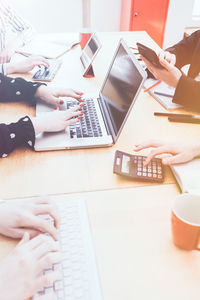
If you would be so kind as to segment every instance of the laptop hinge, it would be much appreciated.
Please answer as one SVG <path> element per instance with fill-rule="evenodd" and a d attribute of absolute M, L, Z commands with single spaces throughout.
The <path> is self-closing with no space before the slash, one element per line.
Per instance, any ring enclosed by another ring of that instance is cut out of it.
<path fill-rule="evenodd" d="M 113 129 L 109 126 L 111 125 L 107 116 L 106 115 L 105 110 L 102 99 L 101 98 L 97 98 L 99 105 L 100 109 L 102 113 L 103 118 L 107 133 L 107 134 L 112 136 L 113 138 Z"/>

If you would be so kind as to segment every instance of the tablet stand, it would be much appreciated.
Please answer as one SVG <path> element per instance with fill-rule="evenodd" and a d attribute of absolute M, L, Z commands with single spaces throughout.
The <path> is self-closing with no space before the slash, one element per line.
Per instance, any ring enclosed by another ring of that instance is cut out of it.
<path fill-rule="evenodd" d="M 94 71 L 91 63 L 90 65 L 85 72 L 84 71 L 83 77 L 90 78 L 96 76 L 94 75 Z"/>

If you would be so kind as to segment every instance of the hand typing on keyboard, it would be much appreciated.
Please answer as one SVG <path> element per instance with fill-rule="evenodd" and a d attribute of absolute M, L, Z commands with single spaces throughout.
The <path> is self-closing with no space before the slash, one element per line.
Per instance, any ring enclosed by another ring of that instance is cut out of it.
<path fill-rule="evenodd" d="M 22 60 L 15 62 L 10 61 L 12 62 L 6 64 L 6 71 L 5 69 L 7 76 L 8 74 L 17 73 L 26 73 L 32 70 L 34 67 L 39 66 L 44 66 L 42 67 L 47 68 L 49 67 L 49 63 L 48 60 L 40 56 L 30 56 L 30 57 L 22 59 Z"/>
<path fill-rule="evenodd" d="M 42 85 L 37 88 L 35 95 L 35 96 L 40 98 L 44 101 L 49 102 L 47 103 L 62 104 L 64 103 L 64 100 L 60 99 L 60 97 L 71 97 L 81 102 L 83 93 L 79 91 L 71 89 L 65 88 L 48 87 L 44 85 Z"/>
<path fill-rule="evenodd" d="M 60 269 L 55 266 L 60 264 L 61 259 L 58 242 L 54 240 L 58 238 L 57 231 L 59 223 L 59 219 L 55 206 L 45 199 L 38 199 L 30 201 L 26 200 L 22 201 L 9 201 L 9 203 L 5 202 L 0 205 L 0 233 L 12 237 L 17 238 L 23 236 L 22 240 L 12 252 L 0 262 L 0 298 L 3 300 L 25 300 L 31 297 L 37 292 L 42 290 L 45 288 L 48 293 L 48 298 L 40 297 L 41 300 L 53 300 L 55 295 L 54 293 L 49 293 L 51 290 L 54 283 L 60 280 L 61 274 L 59 270 Z M 39 216 L 41 215 L 50 216 L 51 222 Z M 48 237 L 46 234 L 41 234 L 41 230 L 48 233 Z M 54 269 L 52 269 L 52 265 L 55 265 Z M 34 237 L 30 240 L 30 236 Z"/>
<path fill-rule="evenodd" d="M 31 119 L 35 132 L 36 135 L 43 132 L 56 132 L 64 130 L 67 127 L 78 122 L 80 119 L 81 121 L 84 111 L 80 111 L 81 107 L 81 104 L 70 109 L 62 111 L 57 110 L 52 112 L 48 112 L 40 115 L 35 118 L 33 116 Z"/>

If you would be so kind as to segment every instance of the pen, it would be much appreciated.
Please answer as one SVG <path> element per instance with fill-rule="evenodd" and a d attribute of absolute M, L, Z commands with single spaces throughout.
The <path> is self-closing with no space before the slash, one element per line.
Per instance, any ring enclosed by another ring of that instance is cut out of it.
<path fill-rule="evenodd" d="M 176 117 L 168 117 L 168 120 L 171 122 L 176 122 L 185 123 L 189 123 L 200 124 L 200 118 L 198 119 L 192 118 Z"/>
<path fill-rule="evenodd" d="M 173 117 L 183 118 L 187 118 L 200 119 L 200 115 L 194 115 L 190 114 L 192 115 L 187 114 L 183 114 L 169 113 L 158 112 L 154 112 L 154 115 L 157 116 L 164 116 L 171 117 L 175 118 Z"/>
<path fill-rule="evenodd" d="M 164 93 L 162 92 L 154 91 L 154 95 L 155 94 L 167 97 L 173 97 L 173 95 L 171 94 Z"/>
<path fill-rule="evenodd" d="M 160 79 L 159 81 L 158 81 L 154 84 L 143 91 L 145 92 L 149 91 L 151 89 L 161 83 Z"/>

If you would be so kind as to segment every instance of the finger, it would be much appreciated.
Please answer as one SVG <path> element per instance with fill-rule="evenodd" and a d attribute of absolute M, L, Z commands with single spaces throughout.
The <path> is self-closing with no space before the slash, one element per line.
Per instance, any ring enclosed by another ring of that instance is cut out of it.
<path fill-rule="evenodd" d="M 65 127 L 72 125 L 78 122 L 82 119 L 82 116 L 79 117 L 74 119 L 67 120 L 65 124 Z"/>
<path fill-rule="evenodd" d="M 13 238 L 17 238 L 15 239 L 23 237 L 25 233 L 29 234 L 30 239 L 31 239 L 36 236 L 42 233 L 41 232 L 41 231 L 28 228 L 16 228 L 12 230 L 12 234 Z"/>
<path fill-rule="evenodd" d="M 167 145 L 166 146 L 162 146 L 152 150 L 149 155 L 148 155 L 144 164 L 145 165 L 147 165 L 151 160 L 153 158 L 157 155 L 165 153 L 174 153 L 173 148 L 172 150 L 171 146 Z"/>
<path fill-rule="evenodd" d="M 38 205 L 34 206 L 34 211 L 35 215 L 40 215 L 47 214 L 51 216 L 54 220 L 54 224 L 57 229 L 58 229 L 60 220 L 59 214 L 57 209 L 55 205 L 45 204 L 40 204 L 42 205 Z"/>
<path fill-rule="evenodd" d="M 50 266 L 61 262 L 62 261 L 62 257 L 60 253 L 58 252 L 51 252 L 41 258 L 39 261 L 39 264 L 37 270 L 38 274 L 40 274 L 42 270 L 46 269 Z"/>
<path fill-rule="evenodd" d="M 50 239 L 42 243 L 37 247 L 34 249 L 35 257 L 38 259 L 40 259 L 46 255 L 51 252 L 59 252 L 59 247 L 57 243 L 51 239 L 50 241 Z"/>
<path fill-rule="evenodd" d="M 49 237 L 45 235 L 40 233 L 41 234 L 37 236 L 30 240 L 27 244 L 27 249 L 31 251 L 35 249 L 41 245 L 43 243 L 45 243 L 49 241 L 50 237 Z"/>
<path fill-rule="evenodd" d="M 45 295 L 40 295 L 36 297 L 35 295 L 34 298 L 36 300 L 57 300 L 58 299 L 55 293 L 53 291 L 50 295 L 49 293 Z"/>
<path fill-rule="evenodd" d="M 172 58 L 171 54 L 171 52 L 170 54 L 167 50 L 165 53 L 165 57 L 163 59 L 167 60 L 170 64 L 171 62 L 171 56 Z"/>
<path fill-rule="evenodd" d="M 153 140 L 149 140 L 151 141 L 147 141 L 137 145 L 135 145 L 134 151 L 136 151 L 136 152 L 141 150 L 144 149 L 152 147 L 159 147 L 165 144 L 159 141 Z"/>
<path fill-rule="evenodd" d="M 62 96 L 63 97 L 72 97 L 76 99 L 80 99 L 82 97 L 83 93 L 83 92 L 78 91 L 71 89 L 59 89 L 54 95 L 58 97 Z"/>
<path fill-rule="evenodd" d="M 171 54 L 171 64 L 175 65 L 176 63 L 176 55 L 175 54 Z"/>
<path fill-rule="evenodd" d="M 161 50 L 158 54 L 158 58 L 163 59 L 165 58 L 165 51 Z"/>
<path fill-rule="evenodd" d="M 162 162 L 163 160 L 163 164 L 168 165 L 182 163 L 186 162 L 190 160 L 192 160 L 193 157 L 189 155 L 186 155 L 185 153 L 181 153 L 170 157 L 164 158 L 163 158 Z"/>
<path fill-rule="evenodd" d="M 50 65 L 46 62 L 44 61 L 39 60 L 41 61 L 37 61 L 32 64 L 35 66 L 39 66 L 39 67 L 43 66 L 47 68 L 49 68 Z"/>
<path fill-rule="evenodd" d="M 30 240 L 30 237 L 28 232 L 24 232 L 24 234 L 21 240 L 18 244 L 17 247 L 22 245 L 26 243 Z"/>
<path fill-rule="evenodd" d="M 68 110 L 67 111 L 75 112 L 81 109 L 84 105 L 80 104 L 81 105 L 76 105 Z"/>
<path fill-rule="evenodd" d="M 56 228 L 48 221 L 38 217 L 39 216 L 30 215 L 27 224 L 24 224 L 24 226 L 26 226 L 31 229 L 42 231 L 46 233 L 49 233 L 56 241 L 58 237 L 58 233 Z"/>
<path fill-rule="evenodd" d="M 36 286 L 38 286 L 38 290 L 39 290 L 45 287 L 52 286 L 54 282 L 60 279 L 61 277 L 61 276 L 60 272 L 55 271 L 51 271 L 53 272 L 50 272 L 44 275 L 40 276 L 36 282 Z M 48 298 L 47 298 L 48 300 L 50 299 Z"/>
<path fill-rule="evenodd" d="M 163 59 L 159 59 L 160 62 L 163 67 L 170 72 L 172 72 L 174 67 L 174 66 L 167 61 L 168 60 Z"/>
<path fill-rule="evenodd" d="M 78 111 L 76 112 L 70 112 L 69 114 L 69 111 L 67 115 L 66 116 L 66 121 L 72 119 L 70 118 L 78 117 L 83 115 L 83 112 L 82 111 Z"/>

